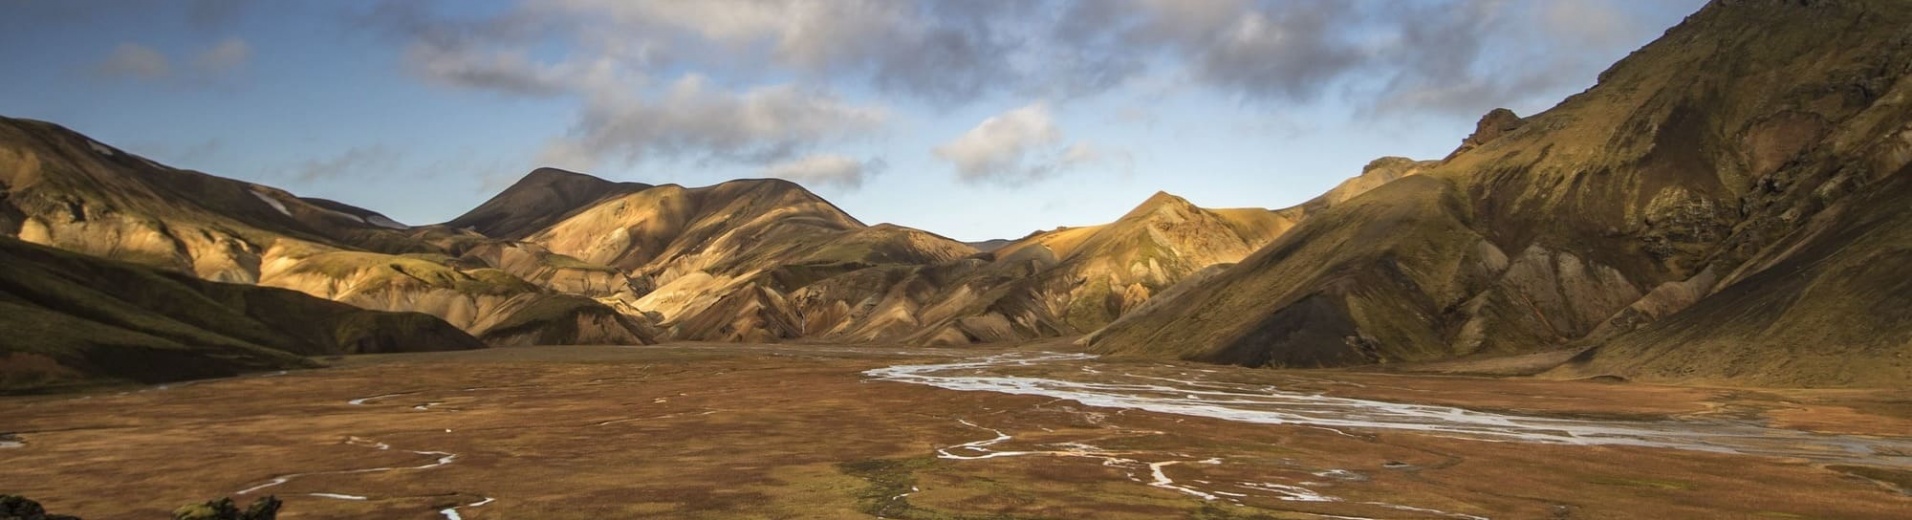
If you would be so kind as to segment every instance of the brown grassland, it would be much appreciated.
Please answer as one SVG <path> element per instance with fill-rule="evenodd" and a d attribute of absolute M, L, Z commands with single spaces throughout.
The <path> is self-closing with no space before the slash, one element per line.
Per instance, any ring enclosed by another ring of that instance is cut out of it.
<path fill-rule="evenodd" d="M 1336 431 L 1308 426 L 1251 424 L 1131 410 L 1097 409 L 1069 401 L 868 380 L 862 370 L 992 352 L 882 347 L 669 345 L 646 347 L 545 347 L 349 357 L 328 368 L 143 389 L 0 399 L 0 430 L 16 433 L 25 446 L 0 450 L 0 491 L 23 494 L 58 512 L 92 519 L 163 518 L 174 507 L 306 473 L 238 498 L 272 494 L 287 500 L 283 518 L 438 518 L 450 506 L 463 518 L 857 518 L 964 519 L 1095 518 L 1462 518 L 1903 518 L 1912 511 L 1911 474 L 1898 468 L 1827 465 L 1803 460 L 1631 447 L 1589 447 L 1469 440 L 1394 431 Z M 1351 397 L 1602 420 L 1683 419 L 1762 420 L 1779 427 L 1885 435 L 1912 432 L 1912 400 L 1906 391 L 1778 391 L 1331 371 L 1283 371 L 1086 361 L 1086 365 L 1135 371 L 1217 370 L 1222 378 Z M 991 428 L 1014 437 L 990 449 L 1040 451 L 1088 443 L 1136 462 L 1039 455 L 966 460 L 937 458 L 938 450 L 992 438 Z M 1336 501 L 1299 501 L 1241 486 L 1250 483 L 1304 484 Z M 1177 485 L 1226 492 L 1213 501 L 1151 483 L 1149 463 L 1174 462 L 1158 468 Z"/>

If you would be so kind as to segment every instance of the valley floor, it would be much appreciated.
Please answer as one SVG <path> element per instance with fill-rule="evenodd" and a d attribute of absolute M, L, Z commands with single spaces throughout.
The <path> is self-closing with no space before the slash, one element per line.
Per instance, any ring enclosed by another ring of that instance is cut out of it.
<path fill-rule="evenodd" d="M 287 500 L 283 518 L 1298 518 L 1904 518 L 1912 508 L 1912 391 L 1752 390 L 1326 371 L 1282 371 L 1117 362 L 1021 349 L 924 349 L 871 346 L 689 344 L 645 347 L 551 347 L 352 357 L 331 368 L 114 392 L 0 399 L 0 433 L 15 432 L 18 445 L 0 443 L 0 491 L 25 495 L 58 512 L 92 519 L 163 518 L 178 505 L 232 494 L 242 503 L 269 493 Z"/>

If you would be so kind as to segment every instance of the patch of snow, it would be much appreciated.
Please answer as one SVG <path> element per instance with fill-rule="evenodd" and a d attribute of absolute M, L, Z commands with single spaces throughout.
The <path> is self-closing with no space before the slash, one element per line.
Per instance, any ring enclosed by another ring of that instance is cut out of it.
<path fill-rule="evenodd" d="M 1278 499 L 1285 501 L 1310 502 L 1339 502 L 1339 498 L 1323 495 L 1304 487 L 1274 483 L 1243 483 L 1240 487 L 1270 492 L 1276 495 Z"/>
<path fill-rule="evenodd" d="M 1367 481 L 1369 478 L 1361 473 L 1344 469 L 1331 469 L 1310 474 L 1315 476 L 1348 481 Z"/>
<path fill-rule="evenodd" d="M 88 140 L 89 147 L 94 151 L 104 156 L 110 157 L 116 155 L 117 151 L 111 147 L 95 141 Z"/>
<path fill-rule="evenodd" d="M 366 223 L 365 219 L 359 216 L 339 211 L 325 210 L 329 213 L 360 223 Z"/>
<path fill-rule="evenodd" d="M 392 397 L 414 394 L 418 392 L 405 392 L 399 393 L 385 394 L 348 400 L 347 404 L 357 406 L 365 405 L 371 401 Z"/>
<path fill-rule="evenodd" d="M 456 507 L 442 509 L 438 512 L 449 520 L 462 520 L 462 516 L 458 512 Z M 481 500 L 461 506 L 471 508 L 480 507 L 495 501 L 493 498 L 483 496 Z"/>
<path fill-rule="evenodd" d="M 252 195 L 256 197 L 260 200 L 269 205 L 274 209 L 287 216 L 291 216 L 291 214 L 285 205 L 279 201 L 263 193 L 252 191 Z"/>
<path fill-rule="evenodd" d="M 1164 467 L 1181 463 L 1181 461 L 1167 461 L 1147 464 L 1151 471 L 1153 480 L 1149 485 L 1154 487 L 1172 490 L 1207 500 L 1217 500 L 1216 495 L 1187 487 L 1178 485 L 1165 474 Z"/>
<path fill-rule="evenodd" d="M 1458 513 L 1454 513 L 1433 509 L 1415 507 L 1396 504 L 1377 502 L 1364 502 L 1364 504 L 1384 507 L 1397 510 L 1435 514 L 1455 518 L 1466 520 L 1492 520 L 1486 517 Z"/>
<path fill-rule="evenodd" d="M 397 222 L 382 215 L 373 214 L 365 218 L 364 221 L 372 225 L 385 228 L 397 230 L 406 230 L 410 227 Z"/>
<path fill-rule="evenodd" d="M 309 493 L 306 495 L 317 497 L 341 500 L 358 501 L 367 501 L 369 497 L 343 494 L 332 493 Z"/>

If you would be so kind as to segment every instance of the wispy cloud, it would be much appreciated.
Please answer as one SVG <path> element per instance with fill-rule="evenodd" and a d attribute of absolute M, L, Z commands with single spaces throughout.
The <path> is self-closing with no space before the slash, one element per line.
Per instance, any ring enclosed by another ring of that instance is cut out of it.
<path fill-rule="evenodd" d="M 820 143 L 868 136 L 884 125 L 890 115 L 884 107 L 850 103 L 829 93 L 787 85 L 770 85 L 739 92 L 713 88 L 703 76 L 687 75 L 655 95 L 630 94 L 613 88 L 586 87 L 587 98 L 569 136 L 553 142 L 553 154 L 634 163 L 657 157 L 766 165 L 791 158 Z"/>
<path fill-rule="evenodd" d="M 107 77 L 118 79 L 157 80 L 165 78 L 171 73 L 170 62 L 166 56 L 155 49 L 135 43 L 122 43 L 113 50 L 97 67 L 98 72 Z"/>
<path fill-rule="evenodd" d="M 369 178 L 388 173 L 398 165 L 401 154 L 397 151 L 381 145 L 354 147 L 333 156 L 305 160 L 289 167 L 285 170 L 289 177 L 302 182 L 307 182 L 345 178 Z"/>
<path fill-rule="evenodd" d="M 868 177 L 880 173 L 887 168 L 887 163 L 881 159 L 862 161 L 843 155 L 833 154 L 814 154 L 775 164 L 764 169 L 764 175 L 793 181 L 812 186 L 831 186 L 852 189 L 860 187 Z"/>
<path fill-rule="evenodd" d="M 968 182 L 987 182 L 1008 185 L 1020 185 L 1090 164 L 1115 160 L 1126 160 L 1126 154 L 1101 149 L 1091 143 L 1079 141 L 1065 145 L 1063 131 L 1057 126 L 1047 103 L 1037 102 L 990 117 L 951 141 L 935 148 L 932 153 L 953 165 L 961 179 Z"/>
<path fill-rule="evenodd" d="M 201 71 L 212 74 L 222 74 L 246 65 L 251 59 L 253 54 L 251 46 L 244 40 L 235 37 L 227 39 L 197 54 L 193 61 L 195 67 Z"/>
<path fill-rule="evenodd" d="M 124 80 L 156 81 L 177 79 L 190 81 L 217 78 L 244 67 L 253 57 L 252 47 L 243 39 L 232 37 L 192 53 L 190 59 L 181 61 L 175 67 L 175 60 L 159 49 L 136 43 L 123 43 L 113 49 L 95 68 L 98 73 L 108 78 Z"/>

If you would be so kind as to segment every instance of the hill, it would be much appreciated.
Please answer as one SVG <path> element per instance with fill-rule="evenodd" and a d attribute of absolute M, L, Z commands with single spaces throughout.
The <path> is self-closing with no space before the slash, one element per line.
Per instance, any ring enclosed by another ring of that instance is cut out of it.
<path fill-rule="evenodd" d="M 0 237 L 0 331 L 0 392 L 40 390 L 67 385 L 106 382 L 159 383 L 248 372 L 312 366 L 306 357 L 339 354 L 472 349 L 484 346 L 477 340 L 429 314 L 368 311 L 286 290 L 209 281 L 125 263 L 86 256 Z"/>
<path fill-rule="evenodd" d="M 482 255 L 462 259 L 454 256 L 489 241 L 480 235 L 407 227 L 376 213 L 337 202 L 296 197 L 284 190 L 161 165 L 50 123 L 0 117 L 0 232 L 29 242 L 213 280 L 287 288 L 376 310 L 426 312 L 496 344 L 520 344 L 528 341 L 640 344 L 651 341 L 648 326 L 591 300 L 558 293 L 499 268 Z M 543 265 L 510 265 L 547 283 L 591 267 L 565 263 L 560 258 L 534 255 Z"/>

